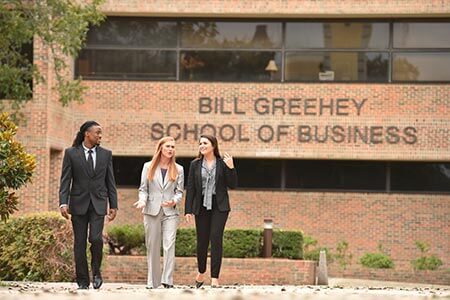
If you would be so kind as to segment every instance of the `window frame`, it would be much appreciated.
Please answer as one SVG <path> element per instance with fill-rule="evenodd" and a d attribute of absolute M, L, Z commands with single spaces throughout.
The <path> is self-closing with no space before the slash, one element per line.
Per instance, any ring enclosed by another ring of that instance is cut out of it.
<path fill-rule="evenodd" d="M 399 166 L 412 165 L 412 169 L 418 165 L 429 164 L 450 164 L 450 161 L 388 161 L 366 160 L 327 160 L 331 165 L 336 164 L 345 165 L 347 163 L 360 163 L 384 168 L 384 177 L 385 181 L 383 189 L 360 189 L 338 188 L 297 188 L 287 187 L 287 166 L 290 161 L 322 161 L 317 159 L 299 159 L 285 158 L 277 159 L 273 158 L 267 159 L 261 158 L 235 157 L 235 164 L 238 175 L 238 186 L 235 190 L 242 191 L 279 192 L 319 193 L 357 193 L 362 194 L 367 193 L 376 194 L 408 194 L 439 195 L 450 195 L 450 189 L 446 191 L 439 190 L 435 191 L 425 190 L 401 190 L 391 188 L 396 185 L 392 181 L 392 169 Z M 279 177 L 280 187 L 239 187 L 239 177 L 241 176 L 239 170 L 239 160 L 244 160 L 248 162 L 260 163 L 258 161 L 280 162 L 279 174 L 270 174 L 270 176 L 275 176 Z M 141 156 L 113 155 L 113 167 L 116 180 L 120 178 L 116 173 L 117 166 L 114 165 L 114 160 L 117 159 L 129 158 L 146 162 L 150 161 L 151 157 Z M 177 163 L 183 165 L 185 178 L 185 187 L 187 187 L 189 166 L 194 157 L 177 157 Z M 117 188 L 128 188 L 139 189 L 139 181 L 134 185 L 117 183 Z M 139 173 L 134 175 L 140 178 L 142 166 L 139 166 Z M 125 165 L 129 166 L 129 162 Z"/>
<path fill-rule="evenodd" d="M 140 78 L 127 79 L 119 78 L 86 77 L 85 80 L 134 81 L 165 82 L 198 82 L 213 83 L 217 82 L 262 84 L 272 83 L 276 84 L 289 83 L 316 84 L 344 84 L 348 83 L 355 84 L 416 84 L 420 85 L 437 84 L 449 84 L 450 80 L 446 81 L 440 80 L 418 81 L 397 81 L 393 80 L 393 59 L 394 53 L 414 52 L 417 53 L 450 53 L 450 48 L 394 48 L 393 41 L 394 27 L 394 23 L 406 23 L 410 22 L 419 23 L 446 23 L 450 21 L 445 18 L 419 18 L 415 19 L 407 18 L 382 18 L 366 19 L 356 18 L 328 19 L 324 18 L 320 19 L 303 19 L 257 18 L 253 19 L 249 18 L 204 18 L 182 17 L 178 18 L 174 17 L 148 17 L 155 21 L 163 21 L 176 22 L 177 43 L 175 48 L 161 47 L 143 48 L 138 46 L 136 50 L 175 51 L 176 55 L 176 79 L 162 79 Z M 217 81 L 185 80 L 181 79 L 181 75 L 180 56 L 182 51 L 246 51 L 277 52 L 281 52 L 281 75 L 279 80 L 259 81 Z M 315 80 L 309 81 L 285 80 L 286 60 L 286 52 L 384 52 L 388 53 L 388 75 L 386 81 L 348 81 L 344 80 L 340 81 L 327 81 Z M 181 23 L 186 21 L 207 22 L 228 22 L 253 23 L 258 22 L 275 23 L 281 22 L 281 48 L 213 48 L 181 47 Z M 287 23 L 306 23 L 388 23 L 389 28 L 388 39 L 388 48 L 286 48 L 286 31 Z M 107 49 L 108 47 L 91 46 L 87 45 L 82 49 Z M 75 57 L 74 78 L 80 77 L 77 70 L 77 60 Z M 107 16 L 111 18 L 134 18 L 129 16 Z M 123 49 L 133 50 L 133 48 L 113 48 L 118 50 Z M 143 18 L 138 15 L 137 18 Z"/>

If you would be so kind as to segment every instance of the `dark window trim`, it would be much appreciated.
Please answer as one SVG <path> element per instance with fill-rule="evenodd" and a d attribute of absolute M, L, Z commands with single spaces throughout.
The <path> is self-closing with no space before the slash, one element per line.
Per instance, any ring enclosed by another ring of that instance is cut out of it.
<path fill-rule="evenodd" d="M 438 164 L 443 163 L 448 164 L 448 161 L 388 161 L 366 160 L 327 160 L 331 163 L 341 163 L 345 161 L 353 163 L 360 163 L 372 165 L 374 164 L 383 165 L 386 176 L 385 187 L 382 189 L 367 189 L 323 188 L 298 188 L 286 187 L 287 165 L 289 161 L 309 161 L 311 160 L 299 159 L 290 159 L 286 158 L 280 159 L 264 159 L 243 157 L 241 158 L 235 156 L 236 160 L 258 161 L 281 161 L 280 174 L 273 174 L 273 176 L 279 176 L 281 179 L 278 187 L 240 187 L 235 190 L 242 191 L 293 192 L 324 193 L 357 193 L 361 194 L 368 193 L 372 194 L 376 193 L 381 194 L 401 194 L 424 195 L 450 195 L 450 191 L 426 191 L 404 190 L 392 189 L 391 174 L 392 170 L 391 166 L 394 164 Z M 128 156 L 118 155 L 113 157 L 113 164 L 115 159 L 126 158 L 141 160 L 143 162 L 151 161 L 151 157 L 143 156 Z M 187 175 L 189 164 L 193 157 L 184 157 L 178 157 L 178 163 L 183 163 L 185 168 L 185 174 Z M 124 184 L 117 184 L 118 188 L 130 188 L 137 189 L 136 185 Z M 238 172 L 238 183 L 239 181 L 239 162 L 237 161 L 236 167 Z M 187 176 L 184 181 L 187 185 Z M 321 160 L 313 160 L 317 162 Z"/>
<path fill-rule="evenodd" d="M 393 48 L 393 39 L 394 23 L 406 23 L 410 22 L 419 23 L 448 23 L 449 19 L 444 17 L 430 18 L 401 18 L 403 17 L 363 19 L 361 18 L 338 18 L 334 19 L 326 18 L 309 19 L 269 18 L 245 18 L 245 19 L 233 17 L 228 18 L 224 17 L 217 18 L 209 17 L 156 17 L 134 16 L 123 16 L 111 14 L 106 16 L 113 18 L 136 19 L 145 19 L 149 18 L 155 21 L 176 22 L 177 42 L 175 47 L 135 47 L 131 48 L 112 46 L 90 46 L 86 45 L 83 49 L 92 50 L 129 50 L 176 51 L 176 73 L 174 79 L 129 78 L 124 77 L 120 78 L 112 78 L 83 76 L 84 80 L 103 81 L 135 81 L 158 82 L 177 82 L 186 83 L 190 82 L 197 83 L 201 82 L 208 83 L 224 82 L 229 83 L 275 84 L 286 83 L 317 84 L 411 84 L 423 85 L 448 84 L 450 80 L 446 81 L 393 81 L 393 54 L 400 52 L 425 53 L 450 53 L 450 48 Z M 185 80 L 181 79 L 180 54 L 183 51 L 238 51 L 281 52 L 281 75 L 278 81 L 264 81 L 260 82 L 250 81 L 201 81 Z M 318 80 L 308 81 L 285 80 L 285 70 L 286 52 L 388 52 L 388 75 L 386 81 L 373 81 L 369 80 L 357 81 L 322 81 Z M 325 23 L 388 23 L 389 29 L 389 37 L 388 48 L 286 48 L 286 29 L 287 23 Z M 267 23 L 281 23 L 282 32 L 281 43 L 281 48 L 215 48 L 181 47 L 181 23 L 184 22 L 229 22 L 252 23 L 262 22 Z M 78 78 L 77 71 L 75 67 L 74 77 Z"/>

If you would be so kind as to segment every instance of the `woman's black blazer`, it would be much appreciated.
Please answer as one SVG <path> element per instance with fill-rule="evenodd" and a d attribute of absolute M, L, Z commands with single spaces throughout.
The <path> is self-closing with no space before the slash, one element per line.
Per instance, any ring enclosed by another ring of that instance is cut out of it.
<path fill-rule="evenodd" d="M 235 168 L 230 169 L 221 158 L 217 158 L 216 165 L 216 174 L 215 178 L 216 186 L 216 197 L 218 210 L 223 212 L 230 211 L 230 206 L 228 192 L 228 188 L 234 189 L 237 185 L 237 173 Z M 198 158 L 191 162 L 189 170 L 187 190 L 185 204 L 185 214 L 191 214 L 198 215 L 203 204 L 201 171 L 202 165 L 202 159 Z"/>

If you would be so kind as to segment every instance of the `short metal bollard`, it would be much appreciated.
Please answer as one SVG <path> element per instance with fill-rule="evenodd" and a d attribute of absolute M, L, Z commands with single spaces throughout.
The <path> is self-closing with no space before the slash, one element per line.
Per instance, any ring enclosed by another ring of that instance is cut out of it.
<path fill-rule="evenodd" d="M 263 243 L 263 256 L 264 258 L 268 258 L 272 257 L 272 235 L 273 223 L 272 219 L 264 219 L 264 224 Z"/>

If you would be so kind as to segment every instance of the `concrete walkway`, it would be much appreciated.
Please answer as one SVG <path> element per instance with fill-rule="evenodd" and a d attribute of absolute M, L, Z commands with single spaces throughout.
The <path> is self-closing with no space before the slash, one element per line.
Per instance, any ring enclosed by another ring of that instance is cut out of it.
<path fill-rule="evenodd" d="M 450 299 L 450 286 L 437 286 L 418 284 L 361 280 L 333 278 L 329 282 L 329 286 L 248 286 L 244 285 L 234 286 L 225 286 L 221 288 L 211 288 L 207 286 L 197 289 L 190 286 L 177 286 L 173 289 L 162 289 L 147 290 L 144 285 L 135 285 L 115 283 L 105 283 L 100 290 L 77 291 L 75 283 L 49 283 L 27 282 L 2 282 L 0 286 L 0 300 L 45 299 L 45 300 L 62 299 L 117 300 L 151 300 L 155 299 L 162 300 L 192 300 L 196 299 L 239 300 L 255 300 L 259 299 L 270 300 L 290 300 L 298 298 L 309 300 L 326 299 L 366 299 L 388 299 Z"/>

